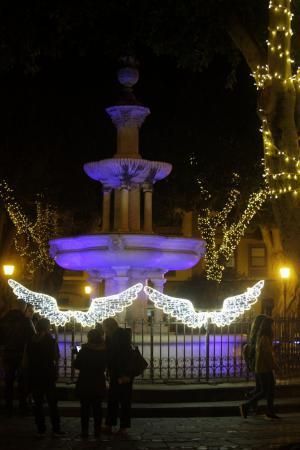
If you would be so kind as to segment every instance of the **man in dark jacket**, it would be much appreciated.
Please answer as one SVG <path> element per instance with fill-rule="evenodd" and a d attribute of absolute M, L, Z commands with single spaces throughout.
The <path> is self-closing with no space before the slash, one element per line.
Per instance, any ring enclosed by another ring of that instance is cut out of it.
<path fill-rule="evenodd" d="M 92 410 L 94 421 L 94 433 L 96 437 L 101 433 L 102 414 L 102 403 L 106 390 L 105 372 L 106 366 L 106 354 L 103 334 L 99 329 L 93 329 L 88 332 L 88 344 L 83 344 L 74 363 L 74 367 L 80 371 L 76 386 L 76 391 L 80 401 L 81 411 L 81 436 L 84 438 L 88 437 L 90 410 Z"/>
<path fill-rule="evenodd" d="M 117 426 L 118 408 L 120 404 L 120 428 L 119 432 L 125 435 L 131 424 L 131 408 L 132 386 L 133 378 L 130 372 L 129 364 L 131 348 L 131 338 L 130 329 L 124 329 L 118 326 L 117 320 L 111 318 L 103 320 L 103 328 L 105 333 L 108 365 L 109 383 L 106 424 L 106 431 L 111 432 L 113 426 Z"/>
<path fill-rule="evenodd" d="M 21 412 L 27 409 L 26 399 L 27 391 L 23 374 L 22 363 L 25 347 L 35 333 L 35 331 L 30 322 L 25 316 L 24 311 L 23 304 L 19 303 L 16 308 L 9 311 L 2 320 L 1 327 L 1 334 L 3 342 L 3 360 L 5 379 L 5 397 L 7 413 L 11 414 L 13 410 L 13 391 L 15 379 L 17 380 L 19 404 Z"/>
<path fill-rule="evenodd" d="M 46 430 L 45 416 L 43 407 L 44 397 L 46 397 L 49 409 L 49 413 L 52 426 L 53 433 L 58 435 L 62 434 L 60 427 L 60 419 L 58 411 L 57 402 L 56 382 L 58 369 L 59 351 L 57 343 L 50 333 L 50 323 L 48 319 L 42 318 L 36 324 L 37 335 L 32 337 L 31 341 L 27 344 L 27 364 L 29 381 L 34 402 L 34 415 L 39 435 L 45 434 Z"/>

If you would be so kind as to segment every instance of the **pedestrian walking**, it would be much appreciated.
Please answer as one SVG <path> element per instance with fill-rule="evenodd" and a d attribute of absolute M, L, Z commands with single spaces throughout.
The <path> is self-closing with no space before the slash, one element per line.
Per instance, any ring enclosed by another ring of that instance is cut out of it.
<path fill-rule="evenodd" d="M 267 316 L 264 314 L 258 314 L 254 319 L 251 325 L 249 337 L 249 341 L 244 345 L 243 350 L 243 354 L 245 361 L 247 365 L 247 369 L 254 374 L 255 378 L 255 388 L 249 392 L 245 393 L 245 397 L 249 399 L 253 396 L 260 391 L 260 387 L 259 378 L 257 373 L 255 373 L 255 368 L 256 346 L 257 336 L 262 322 Z M 253 410 L 256 411 L 257 404 L 253 403 Z"/>
<path fill-rule="evenodd" d="M 102 403 L 105 396 L 106 390 L 105 372 L 106 366 L 106 355 L 103 330 L 98 327 L 89 331 L 87 335 L 88 340 L 87 344 L 83 344 L 74 362 L 74 367 L 80 371 L 76 385 L 76 391 L 80 401 L 81 427 L 81 436 L 84 438 L 88 437 L 89 431 L 89 422 L 91 411 L 94 419 L 94 434 L 96 438 L 100 435 L 102 422 Z"/>
<path fill-rule="evenodd" d="M 275 366 L 275 361 L 274 361 L 272 344 L 273 334 L 273 318 L 266 316 L 261 323 L 257 335 L 255 351 L 255 374 L 257 375 L 258 387 L 258 392 L 255 392 L 251 398 L 240 406 L 240 412 L 242 417 L 247 418 L 248 412 L 251 407 L 255 406 L 257 401 L 265 397 L 267 401 L 267 408 L 266 417 L 272 419 L 280 419 L 275 413 L 274 408 L 275 380 L 273 371 Z"/>

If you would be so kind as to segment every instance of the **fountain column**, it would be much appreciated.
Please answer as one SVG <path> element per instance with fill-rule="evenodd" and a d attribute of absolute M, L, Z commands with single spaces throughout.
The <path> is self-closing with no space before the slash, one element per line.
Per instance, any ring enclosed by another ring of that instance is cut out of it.
<path fill-rule="evenodd" d="M 139 232 L 140 230 L 140 187 L 137 185 L 133 186 L 132 185 L 129 195 L 129 227 L 131 232 Z"/>
<path fill-rule="evenodd" d="M 127 185 L 122 185 L 120 189 L 120 225 L 119 227 L 120 231 L 125 232 L 129 231 L 129 190 Z"/>
<path fill-rule="evenodd" d="M 144 199 L 144 232 L 148 233 L 152 233 L 152 193 L 153 191 L 152 184 L 148 184 L 143 185 Z"/>
<path fill-rule="evenodd" d="M 102 231 L 105 232 L 110 231 L 110 213 L 111 193 L 111 188 L 107 187 L 108 186 L 103 186 L 103 199 L 102 218 Z"/>
<path fill-rule="evenodd" d="M 120 195 L 121 197 L 120 189 L 114 189 L 114 218 L 113 227 L 114 231 L 117 231 L 119 229 L 120 217 Z"/>

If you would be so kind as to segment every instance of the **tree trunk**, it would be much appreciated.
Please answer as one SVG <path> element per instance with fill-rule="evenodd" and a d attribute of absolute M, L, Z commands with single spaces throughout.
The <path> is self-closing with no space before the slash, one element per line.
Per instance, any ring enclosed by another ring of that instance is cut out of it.
<path fill-rule="evenodd" d="M 272 256 L 272 272 L 274 277 L 279 278 L 277 270 L 282 262 L 291 266 L 293 270 L 293 276 L 290 282 L 290 290 L 294 293 L 288 297 L 294 298 L 293 304 L 297 304 L 296 297 L 300 264 L 300 193 L 299 188 L 300 172 L 298 168 L 299 153 L 298 128 L 300 107 L 299 100 L 299 86 L 298 73 L 293 78 L 292 74 L 291 45 L 291 13 L 289 0 L 273 0 L 269 4 L 269 32 L 267 52 L 262 51 L 251 33 L 246 29 L 237 16 L 233 16 L 229 24 L 229 33 L 233 40 L 244 56 L 254 76 L 258 90 L 258 113 L 262 123 L 265 173 L 266 181 L 271 193 L 271 203 L 275 221 L 278 230 L 276 236 L 269 230 L 262 230 L 265 243 Z"/>

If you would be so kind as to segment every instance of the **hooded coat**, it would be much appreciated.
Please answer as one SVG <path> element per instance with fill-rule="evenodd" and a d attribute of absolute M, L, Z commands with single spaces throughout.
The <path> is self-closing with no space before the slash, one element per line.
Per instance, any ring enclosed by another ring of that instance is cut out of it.
<path fill-rule="evenodd" d="M 27 344 L 27 359 L 26 363 L 30 382 L 36 385 L 46 385 L 55 383 L 57 377 L 58 369 L 59 351 L 57 343 L 50 333 L 38 334 L 32 337 L 31 341 Z"/>

